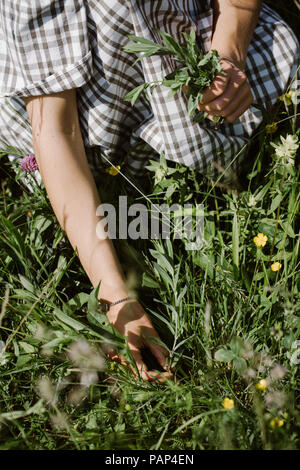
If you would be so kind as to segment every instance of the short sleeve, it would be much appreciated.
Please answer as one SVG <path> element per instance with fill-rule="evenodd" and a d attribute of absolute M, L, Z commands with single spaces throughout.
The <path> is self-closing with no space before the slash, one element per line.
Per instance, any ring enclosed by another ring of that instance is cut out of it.
<path fill-rule="evenodd" d="M 90 50 L 85 0 L 0 0 L 0 97 L 23 96 L 21 97 L 55 93 L 68 89 L 77 88 L 88 82 L 92 74 L 92 54 Z"/>

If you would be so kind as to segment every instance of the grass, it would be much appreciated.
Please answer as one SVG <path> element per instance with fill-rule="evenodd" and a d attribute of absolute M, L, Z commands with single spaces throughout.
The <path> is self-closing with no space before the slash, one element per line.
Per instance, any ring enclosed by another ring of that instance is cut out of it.
<path fill-rule="evenodd" d="M 0 204 L 0 288 L 2 305 L 0 316 L 0 345 L 7 347 L 0 358 L 0 449 L 297 449 L 299 444 L 299 329 L 299 170 L 293 151 L 289 157 L 280 158 L 271 144 L 280 145 L 280 137 L 293 136 L 295 143 L 299 137 L 295 121 L 296 108 L 281 103 L 271 121 L 278 123 L 275 133 L 267 133 L 264 122 L 250 149 L 251 163 L 245 171 L 243 188 L 239 191 L 224 191 L 210 185 L 192 170 L 162 161 L 153 163 L 149 176 L 147 195 L 153 203 L 205 203 L 204 245 L 200 250 L 186 251 L 182 240 L 119 240 L 116 245 L 121 260 L 144 305 L 169 349 L 176 372 L 177 382 L 151 384 L 135 379 L 128 369 L 103 358 L 100 347 L 110 339 L 127 355 L 126 348 L 121 337 L 105 323 L 95 309 L 96 297 L 82 268 L 58 225 L 43 188 L 30 193 L 3 158 Z M 127 194 L 122 175 L 108 177 L 101 188 L 102 200 L 114 200 L 118 194 Z M 252 239 L 259 233 L 267 235 L 267 244 L 258 248 Z M 272 272 L 271 265 L 277 261 L 282 268 Z M 225 397 L 230 399 L 231 409 L 226 409 Z M 141 199 L 131 194 L 131 200 Z"/>

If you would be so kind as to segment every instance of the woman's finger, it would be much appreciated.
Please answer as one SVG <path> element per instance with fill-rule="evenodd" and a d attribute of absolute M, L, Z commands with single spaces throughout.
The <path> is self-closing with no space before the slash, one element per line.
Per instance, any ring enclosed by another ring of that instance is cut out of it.
<path fill-rule="evenodd" d="M 214 117 L 219 116 L 225 118 L 226 122 L 231 123 L 235 122 L 251 105 L 253 101 L 253 97 L 251 93 L 246 93 L 246 94 L 233 101 L 224 111 L 213 113 L 215 114 L 210 113 L 206 116 L 208 120 L 214 121 Z"/>
<path fill-rule="evenodd" d="M 143 338 L 144 342 L 150 350 L 153 355 L 154 355 L 161 367 L 165 370 L 167 370 L 168 365 L 168 361 L 169 355 L 168 350 L 164 347 L 158 344 L 155 340 L 156 339 L 161 342 L 161 338 L 160 337 L 154 328 L 149 332 L 148 332 L 146 336 L 144 333 Z"/>
<path fill-rule="evenodd" d="M 166 380 L 173 380 L 174 378 L 174 374 L 171 372 L 162 372 L 152 371 L 152 370 L 147 372 L 148 378 L 149 376 L 149 381 L 158 381 L 162 383 L 166 382 Z"/>
<path fill-rule="evenodd" d="M 168 351 L 163 348 L 152 341 L 148 340 L 147 345 L 161 367 L 166 371 L 168 370 L 168 362 L 169 356 Z"/>
<path fill-rule="evenodd" d="M 231 114 L 226 117 L 226 120 L 228 123 L 232 123 L 236 121 L 251 105 L 253 101 L 253 97 L 251 94 L 247 99 L 247 100 L 243 102 L 243 104 L 239 107 Z"/>
<path fill-rule="evenodd" d="M 236 113 L 239 110 L 237 118 L 244 112 L 247 108 L 252 103 L 253 99 L 251 92 L 247 84 L 239 91 L 239 92 L 229 103 L 225 108 L 220 111 L 219 110 L 209 113 L 218 116 L 225 118 Z"/>
<path fill-rule="evenodd" d="M 241 84 L 230 83 L 227 88 L 223 95 L 207 105 L 200 105 L 199 110 L 215 115 L 224 116 L 225 110 L 229 108 L 234 108 L 237 102 L 241 101 L 246 95 L 250 93 L 249 85 L 245 82 Z"/>
<path fill-rule="evenodd" d="M 130 351 L 136 364 L 139 374 L 141 378 L 147 381 L 151 380 L 150 379 L 149 375 L 147 374 L 148 368 L 144 362 L 142 358 L 142 356 L 140 350 L 135 348 L 136 347 L 130 347 Z M 135 369 L 131 366 L 132 372 L 133 370 L 134 375 L 137 375 Z"/>
<path fill-rule="evenodd" d="M 245 74 L 238 70 L 232 70 L 230 73 L 230 80 L 223 94 L 214 100 L 207 104 L 200 103 L 199 109 L 206 112 L 221 115 L 220 113 L 237 97 L 242 93 L 245 93 L 249 88 Z"/>
<path fill-rule="evenodd" d="M 237 96 L 233 98 L 233 99 L 228 105 L 228 106 L 219 113 L 217 114 L 223 117 L 227 117 L 234 114 L 239 110 L 240 114 L 238 112 L 238 117 L 249 107 L 253 100 L 253 97 L 251 92 L 250 89 L 246 83 L 246 86 L 241 89 Z"/>

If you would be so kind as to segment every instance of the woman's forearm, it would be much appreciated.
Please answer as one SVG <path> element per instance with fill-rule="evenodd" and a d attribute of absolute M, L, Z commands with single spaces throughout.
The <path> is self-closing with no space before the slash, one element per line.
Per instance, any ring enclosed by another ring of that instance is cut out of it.
<path fill-rule="evenodd" d="M 128 295 L 123 276 L 110 239 L 101 240 L 97 237 L 96 228 L 100 218 L 96 216 L 96 210 L 100 203 L 99 196 L 87 160 L 78 121 L 75 89 L 60 94 L 33 98 L 27 101 L 27 109 L 32 123 L 34 148 L 40 172 L 53 208 L 60 224 L 66 232 L 71 244 L 77 251 L 80 260 L 93 285 L 96 286 L 101 281 L 99 294 L 101 298 L 110 301 L 116 300 Z"/>
<path fill-rule="evenodd" d="M 213 0 L 214 18 L 214 31 L 212 40 L 211 49 L 217 50 L 220 56 L 228 58 L 234 61 L 239 67 L 243 69 L 245 65 L 249 46 L 255 27 L 257 23 L 261 6 L 261 0 Z"/>

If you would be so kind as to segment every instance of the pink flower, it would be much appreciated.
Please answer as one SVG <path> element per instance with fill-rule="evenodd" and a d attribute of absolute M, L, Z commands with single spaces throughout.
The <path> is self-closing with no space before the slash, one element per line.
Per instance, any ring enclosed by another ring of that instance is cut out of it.
<path fill-rule="evenodd" d="M 34 155 L 28 155 L 21 160 L 20 166 L 23 171 L 28 172 L 33 172 L 37 170 L 38 170 L 38 165 L 37 163 Z"/>

